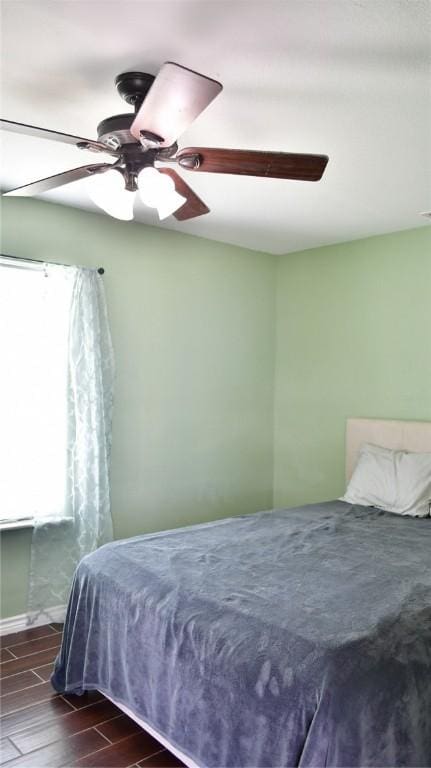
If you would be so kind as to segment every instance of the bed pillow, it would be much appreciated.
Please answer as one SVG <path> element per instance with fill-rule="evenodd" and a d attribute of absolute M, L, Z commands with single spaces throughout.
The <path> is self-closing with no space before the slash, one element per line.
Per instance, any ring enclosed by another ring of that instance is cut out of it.
<path fill-rule="evenodd" d="M 342 500 L 352 504 L 376 507 L 383 510 L 403 515 L 425 517 L 431 514 L 431 453 L 415 453 L 398 450 L 392 450 L 366 443 L 361 446 L 357 464 Z"/>

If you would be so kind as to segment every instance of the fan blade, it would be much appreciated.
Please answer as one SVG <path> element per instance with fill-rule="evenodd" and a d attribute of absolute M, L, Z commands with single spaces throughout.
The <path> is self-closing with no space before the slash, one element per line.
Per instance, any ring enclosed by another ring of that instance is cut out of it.
<path fill-rule="evenodd" d="M 2 193 L 5 196 L 30 196 L 39 194 L 87 177 L 95 174 L 102 173 L 112 168 L 112 164 L 106 164 L 88 165 L 74 169 L 42 179 L 36 181 Z"/>
<path fill-rule="evenodd" d="M 210 209 L 205 204 L 187 184 L 177 172 L 169 168 L 157 168 L 159 172 L 169 176 L 174 181 L 176 191 L 187 199 L 181 208 L 174 212 L 174 216 L 177 220 L 181 221 L 189 219 L 209 213 Z"/>
<path fill-rule="evenodd" d="M 175 157 L 180 166 L 190 170 L 202 172 L 234 174 L 252 176 L 310 181 L 318 181 L 322 176 L 329 158 L 325 155 L 318 155 L 239 150 L 194 147 L 181 150 Z"/>
<path fill-rule="evenodd" d="M 160 146 L 165 147 L 172 145 L 185 130 L 222 90 L 222 85 L 216 81 L 172 62 L 166 62 L 161 68 L 155 80 L 143 102 L 130 129 L 133 136 L 139 141 L 141 130 L 159 136 L 162 140 Z"/>
<path fill-rule="evenodd" d="M 117 150 L 113 149 L 101 142 L 91 140 L 38 127 L 1 119 L 0 122 L 0 129 L 26 135 L 31 137 L 47 139 L 77 146 L 78 148 L 107 153 L 115 156 L 119 154 Z"/>

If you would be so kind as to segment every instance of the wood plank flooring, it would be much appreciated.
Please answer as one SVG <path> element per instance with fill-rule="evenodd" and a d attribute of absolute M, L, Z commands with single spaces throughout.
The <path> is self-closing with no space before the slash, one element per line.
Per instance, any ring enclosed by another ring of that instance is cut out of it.
<path fill-rule="evenodd" d="M 22 631 L 1 637 L 0 690 L 0 764 L 9 768 L 70 768 L 75 765 L 84 768 L 180 768 L 184 765 L 159 743 L 98 692 L 90 692 L 82 696 L 55 694 L 49 681 L 53 663 L 61 643 L 62 625 L 53 624 Z"/>

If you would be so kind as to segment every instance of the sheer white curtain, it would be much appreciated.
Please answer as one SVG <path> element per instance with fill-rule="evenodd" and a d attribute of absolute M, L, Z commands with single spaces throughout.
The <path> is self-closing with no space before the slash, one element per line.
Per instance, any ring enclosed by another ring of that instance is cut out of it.
<path fill-rule="evenodd" d="M 66 471 L 58 476 L 63 482 L 63 500 L 52 515 L 49 506 L 38 506 L 34 513 L 35 523 L 33 531 L 28 602 L 28 622 L 32 623 L 45 617 L 49 620 L 59 619 L 58 608 L 66 603 L 74 570 L 81 558 L 112 538 L 109 473 L 114 370 L 113 353 L 102 277 L 95 270 L 56 266 L 48 269 L 70 281 L 70 306 L 68 316 L 68 331 L 64 408 L 65 426 L 64 453 L 57 458 Z M 50 409 L 50 402 L 46 399 L 44 407 Z"/>

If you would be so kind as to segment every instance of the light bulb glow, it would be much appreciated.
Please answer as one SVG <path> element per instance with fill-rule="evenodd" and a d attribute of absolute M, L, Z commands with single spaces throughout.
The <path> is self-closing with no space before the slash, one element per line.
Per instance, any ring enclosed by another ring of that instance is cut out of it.
<path fill-rule="evenodd" d="M 91 185 L 89 189 L 89 193 L 94 203 L 110 215 L 121 220 L 133 220 L 133 209 L 135 193 L 125 189 L 125 184 L 124 179 L 121 173 L 117 171 L 109 171 L 102 174 L 96 175 L 91 178 Z"/>
<path fill-rule="evenodd" d="M 157 208 L 160 220 L 161 220 L 172 214 L 186 202 L 186 198 L 177 193 L 175 189 L 175 183 L 168 175 L 160 173 L 153 167 L 146 167 L 139 173 L 137 181 L 140 194 L 142 201 L 150 207 Z"/>

